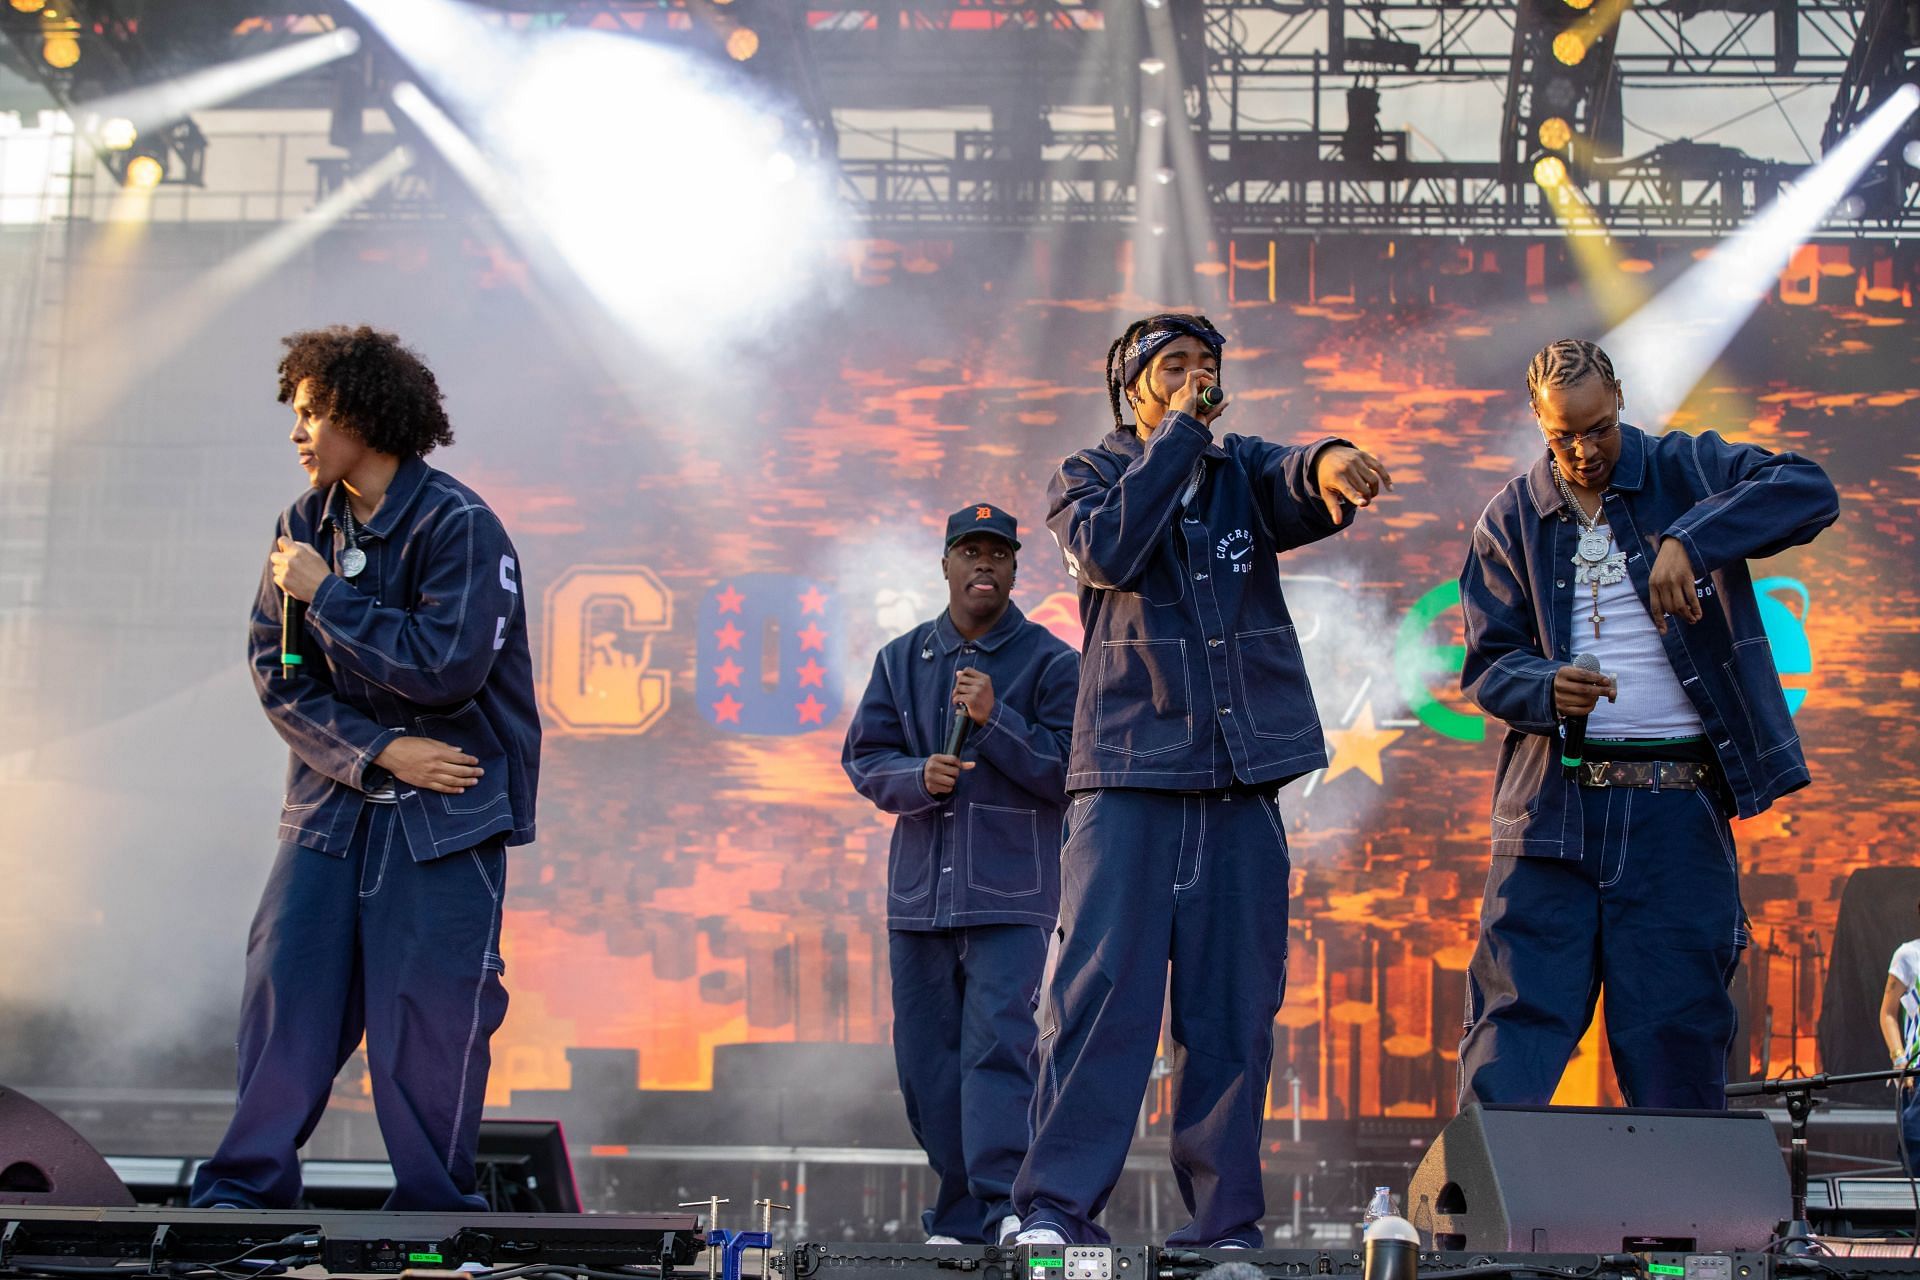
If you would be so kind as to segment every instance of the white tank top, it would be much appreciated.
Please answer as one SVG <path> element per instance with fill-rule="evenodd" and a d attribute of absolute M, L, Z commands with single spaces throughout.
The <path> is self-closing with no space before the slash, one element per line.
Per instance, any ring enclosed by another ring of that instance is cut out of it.
<path fill-rule="evenodd" d="M 1576 585 L 1573 652 L 1591 652 L 1599 659 L 1602 671 L 1617 678 L 1618 702 L 1602 698 L 1588 718 L 1588 739 L 1653 739 L 1702 736 L 1703 722 L 1677 679 L 1650 614 L 1627 576 L 1617 583 L 1600 586 L 1598 612 L 1602 617 L 1597 640 L 1591 632 L 1591 585 Z M 1669 626 L 1685 626 L 1678 619 L 1669 619 Z M 1611 528 L 1601 525 L 1608 534 L 1611 549 Z"/>

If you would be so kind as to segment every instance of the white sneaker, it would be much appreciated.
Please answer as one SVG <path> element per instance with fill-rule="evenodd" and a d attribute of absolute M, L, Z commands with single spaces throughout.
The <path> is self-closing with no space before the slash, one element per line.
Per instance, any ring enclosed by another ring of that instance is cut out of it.
<path fill-rule="evenodd" d="M 1065 1245 L 1067 1242 L 1061 1233 L 1049 1227 L 1039 1227 L 1021 1231 L 1013 1238 L 1016 1245 Z"/>
<path fill-rule="evenodd" d="M 1021 1218 L 1015 1214 L 1005 1216 L 1001 1221 L 995 1242 L 1003 1245 L 1011 1243 L 1021 1230 Z"/>
<path fill-rule="evenodd" d="M 929 1246 L 959 1246 L 962 1242 L 954 1237 L 943 1235 L 935 1235 L 927 1237 L 925 1244 Z"/>

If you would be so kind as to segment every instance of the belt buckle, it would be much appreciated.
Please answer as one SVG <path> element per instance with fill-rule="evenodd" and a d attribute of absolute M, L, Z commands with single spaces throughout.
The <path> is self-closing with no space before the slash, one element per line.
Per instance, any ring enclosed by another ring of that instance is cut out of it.
<path fill-rule="evenodd" d="M 1581 781 L 1582 785 L 1597 788 L 1606 788 L 1612 786 L 1606 775 L 1606 762 L 1590 761 L 1581 765 L 1584 775 Z"/>

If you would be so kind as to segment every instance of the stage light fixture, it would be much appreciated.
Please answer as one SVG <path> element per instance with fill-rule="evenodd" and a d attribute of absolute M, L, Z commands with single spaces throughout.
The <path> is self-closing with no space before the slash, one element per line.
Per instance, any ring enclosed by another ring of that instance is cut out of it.
<path fill-rule="evenodd" d="M 739 62 L 748 61 L 756 55 L 760 46 L 760 40 L 756 32 L 749 28 L 739 27 L 729 34 L 725 45 L 726 51 L 731 58 Z"/>
<path fill-rule="evenodd" d="M 1920 140 L 1915 140 L 1907 143 L 1903 149 L 1902 154 L 1904 161 L 1909 167 L 1920 168 Z"/>
<path fill-rule="evenodd" d="M 1157 128 L 1165 125 L 1166 117 L 1164 112 L 1155 108 L 1149 108 L 1141 113 L 1141 123 L 1147 128 Z"/>
<path fill-rule="evenodd" d="M 44 36 L 41 51 L 44 62 L 60 71 L 69 69 L 77 64 L 81 56 L 80 43 L 75 35 L 64 33 L 57 33 Z"/>
<path fill-rule="evenodd" d="M 159 159 L 149 154 L 141 154 L 132 158 L 126 166 L 124 184 L 129 190 L 150 191 L 160 186 L 165 177 L 165 164 Z"/>
<path fill-rule="evenodd" d="M 125 151 L 131 149 L 139 137 L 138 131 L 132 121 L 124 117 L 116 117 L 106 120 L 101 126 L 98 135 L 102 146 L 111 151 Z"/>
<path fill-rule="evenodd" d="M 1546 156 L 1536 161 L 1532 169 L 1534 182 L 1550 192 L 1566 185 L 1569 179 L 1568 169 L 1564 161 L 1556 156 Z"/>
<path fill-rule="evenodd" d="M 1567 66 L 1576 66 L 1585 58 L 1588 50 L 1588 42 L 1580 33 L 1568 29 L 1556 35 L 1551 46 L 1554 59 Z"/>
<path fill-rule="evenodd" d="M 1146 57 L 1139 62 L 1139 70 L 1146 75 L 1155 76 L 1159 75 L 1165 71 L 1167 65 L 1164 59 L 1157 57 Z"/>
<path fill-rule="evenodd" d="M 1559 116 L 1552 116 L 1541 122 L 1537 134 L 1540 144 L 1547 149 L 1557 151 L 1567 147 L 1573 136 L 1572 128 L 1564 118 Z"/>
<path fill-rule="evenodd" d="M 12 9 L 24 13 L 39 13 L 44 7 L 46 0 L 11 0 Z"/>
<path fill-rule="evenodd" d="M 1168 167 L 1162 167 L 1155 172 L 1155 181 L 1161 185 L 1170 185 L 1175 179 L 1175 171 Z"/>
<path fill-rule="evenodd" d="M 1578 11 L 1586 11 L 1591 7 L 1595 0 L 1561 0 L 1569 8 Z"/>

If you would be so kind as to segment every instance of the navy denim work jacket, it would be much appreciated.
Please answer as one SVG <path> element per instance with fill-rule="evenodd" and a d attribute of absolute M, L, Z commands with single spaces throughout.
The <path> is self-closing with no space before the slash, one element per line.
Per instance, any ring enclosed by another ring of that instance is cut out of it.
<path fill-rule="evenodd" d="M 1725 441 L 1717 433 L 1650 435 L 1622 423 L 1620 456 L 1603 499 L 1604 511 L 1643 607 L 1648 599 L 1648 579 L 1662 537 L 1676 538 L 1690 555 L 1704 612 L 1697 624 L 1670 619 L 1663 644 L 1678 680 L 1700 716 L 1740 817 L 1751 817 L 1810 779 L 1744 562 L 1806 543 L 1839 515 L 1837 491 L 1822 469 L 1805 457 Z M 1554 676 L 1579 647 L 1574 618 L 1576 586 L 1571 566 L 1581 527 L 1567 509 L 1544 454 L 1528 472 L 1508 482 L 1475 526 L 1460 585 L 1467 640 L 1461 688 L 1490 716 L 1509 726 L 1498 755 L 1492 812 L 1492 852 L 1579 859 L 1583 850 L 1583 824 L 1575 786 L 1558 765 L 1560 727 L 1551 697 Z"/>
<path fill-rule="evenodd" d="M 477 758 L 484 776 L 460 796 L 397 784 L 399 812 L 413 859 L 423 861 L 466 850 L 497 836 L 514 846 L 534 839 L 536 783 L 541 739 L 517 554 L 498 518 L 472 490 L 417 458 L 404 459 L 372 520 L 357 529 L 366 568 L 352 580 L 338 573 L 346 541 L 339 514 L 348 496 L 342 486 L 306 492 L 281 517 L 274 532 L 319 549 L 333 568 L 306 611 L 300 667 L 283 677 L 281 658 L 282 596 L 267 567 L 252 616 L 249 649 L 256 690 L 271 723 L 292 748 L 279 838 L 335 856 L 345 856 L 370 783 L 371 762 L 400 734 L 414 733 L 448 743 Z"/>
<path fill-rule="evenodd" d="M 844 743 L 842 764 L 857 790 L 883 811 L 899 815 L 890 846 L 888 921 L 890 929 L 924 931 L 994 924 L 1030 924 L 1052 929 L 1057 919 L 1062 818 L 1067 802 L 1064 783 L 1079 660 L 1070 647 L 1011 605 L 989 632 L 971 642 L 960 637 L 947 612 L 884 645 Z M 922 770 L 927 757 L 944 750 L 953 715 L 951 698 L 957 668 L 983 670 L 993 682 L 995 705 L 985 726 L 972 726 L 960 755 L 977 766 L 961 773 L 956 790 L 936 799 L 925 790 Z"/>
<path fill-rule="evenodd" d="M 1313 474 L 1318 454 L 1334 439 L 1301 448 L 1230 434 L 1217 441 L 1198 419 L 1176 411 L 1143 443 L 1132 430 L 1115 429 L 1097 446 L 1067 457 L 1050 482 L 1048 524 L 1078 585 L 1085 636 L 1068 790 L 1114 787 L 1159 790 L 1216 790 L 1239 784 L 1280 784 L 1326 765 L 1326 750 L 1300 647 L 1280 584 L 1276 554 L 1322 539 L 1352 522 L 1352 509 L 1336 524 L 1320 501 Z M 1190 504 L 1180 505 L 1199 470 L 1201 479 Z"/>

